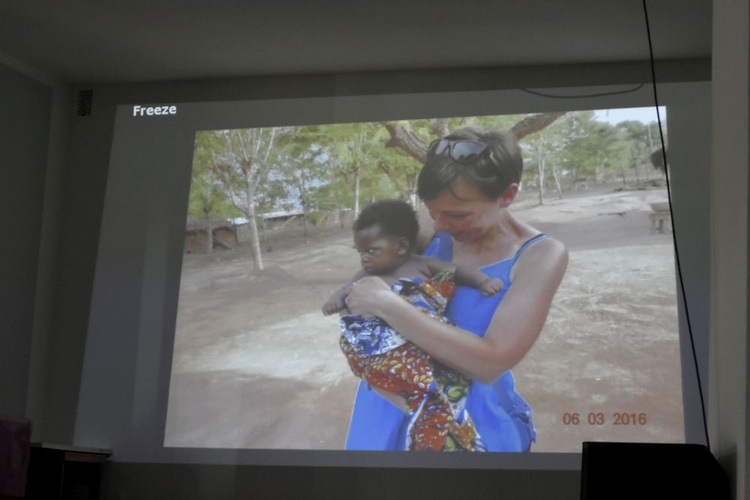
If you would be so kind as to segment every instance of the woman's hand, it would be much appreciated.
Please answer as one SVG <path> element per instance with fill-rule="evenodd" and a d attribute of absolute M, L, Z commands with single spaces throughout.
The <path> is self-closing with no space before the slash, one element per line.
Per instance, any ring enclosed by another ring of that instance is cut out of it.
<path fill-rule="evenodd" d="M 349 313 L 346 306 L 346 299 L 351 290 L 352 284 L 356 282 L 360 279 L 366 276 L 365 272 L 360 269 L 350 280 L 347 284 L 335 291 L 323 306 L 322 309 L 323 314 L 327 316 L 336 313 L 346 314 Z"/>
<path fill-rule="evenodd" d="M 368 276 L 351 285 L 345 302 L 350 312 L 365 317 L 382 316 L 382 311 L 389 301 L 395 299 L 399 300 L 398 296 L 390 289 L 385 281 L 376 276 Z"/>
<path fill-rule="evenodd" d="M 345 305 L 346 294 L 343 288 L 333 294 L 323 306 L 322 309 L 323 314 L 327 316 L 332 314 L 346 311 L 346 303 Z"/>

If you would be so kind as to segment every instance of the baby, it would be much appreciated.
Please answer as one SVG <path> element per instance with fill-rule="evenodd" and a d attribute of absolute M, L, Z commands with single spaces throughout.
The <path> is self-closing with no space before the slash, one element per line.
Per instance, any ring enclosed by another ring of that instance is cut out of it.
<path fill-rule="evenodd" d="M 377 392 L 410 415 L 407 450 L 451 451 L 455 450 L 484 451 L 481 441 L 465 408 L 465 402 L 470 380 L 463 375 L 437 362 L 378 318 L 369 318 L 348 314 L 340 319 L 342 333 L 340 344 L 354 374 L 366 381 Z M 325 315 L 346 311 L 345 299 L 350 285 L 366 275 L 379 276 L 397 293 L 416 307 L 439 321 L 448 322 L 443 314 L 457 284 L 476 288 L 486 295 L 493 295 L 502 288 L 502 282 L 475 269 L 412 253 L 415 247 L 419 227 L 415 212 L 407 202 L 388 200 L 371 204 L 364 209 L 354 224 L 354 243 L 361 257 L 362 269 L 346 284 L 332 294 L 323 307 Z"/>

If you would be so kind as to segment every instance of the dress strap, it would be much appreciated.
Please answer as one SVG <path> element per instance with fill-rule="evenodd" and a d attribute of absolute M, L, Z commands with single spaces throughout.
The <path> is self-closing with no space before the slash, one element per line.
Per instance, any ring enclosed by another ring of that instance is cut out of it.
<path fill-rule="evenodd" d="M 452 259 L 452 237 L 446 232 L 441 231 L 435 234 L 433 239 L 425 250 L 423 255 L 427 256 L 436 257 L 442 260 L 450 262 Z M 549 238 L 549 234 L 539 233 L 525 242 L 511 259 L 511 267 L 525 250 L 527 248 L 538 241 Z"/>
<path fill-rule="evenodd" d="M 452 238 L 448 233 L 441 231 L 436 233 L 432 240 L 422 255 L 436 257 L 442 260 L 449 262 L 452 260 Z"/>
<path fill-rule="evenodd" d="M 516 253 L 511 260 L 512 260 L 513 265 L 523 252 L 530 246 L 539 241 L 550 238 L 548 237 L 550 236 L 544 233 L 540 233 L 531 238 L 524 243 L 519 249 Z"/>

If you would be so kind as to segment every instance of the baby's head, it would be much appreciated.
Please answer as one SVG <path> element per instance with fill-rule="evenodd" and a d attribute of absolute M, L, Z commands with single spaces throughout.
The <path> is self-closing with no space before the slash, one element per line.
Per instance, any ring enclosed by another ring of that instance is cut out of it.
<path fill-rule="evenodd" d="M 396 200 L 385 200 L 372 203 L 364 208 L 354 223 L 354 241 L 356 249 L 360 253 L 362 267 L 365 272 L 375 275 L 388 273 L 396 269 L 409 259 L 415 246 L 419 227 L 414 209 L 407 202 Z"/>

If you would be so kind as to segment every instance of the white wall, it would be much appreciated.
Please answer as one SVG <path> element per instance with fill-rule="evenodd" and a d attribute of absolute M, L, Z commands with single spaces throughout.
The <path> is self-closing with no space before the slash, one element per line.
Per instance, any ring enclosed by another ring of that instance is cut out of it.
<path fill-rule="evenodd" d="M 2 242 L 0 246 L 0 336 L 2 346 L 0 353 L 0 365 L 2 372 L 0 379 L 0 415 L 26 416 L 27 389 L 32 348 L 31 337 L 34 314 L 38 260 L 41 236 L 40 232 L 44 199 L 52 94 L 50 87 L 6 66 L 0 65 L 0 94 L 2 101 L 0 116 L 0 203 Z"/>
<path fill-rule="evenodd" d="M 750 434 L 748 430 L 748 416 L 750 412 L 750 385 L 748 381 L 748 364 L 750 360 L 750 345 L 747 341 L 748 324 L 748 172 L 750 165 L 749 129 L 750 15 L 748 2 L 714 1 L 713 78 L 712 178 L 710 187 L 712 232 L 711 333 L 710 413 L 711 433 L 714 452 L 731 478 L 736 499 L 750 499 L 750 486 L 746 480 L 750 464 Z"/>
<path fill-rule="evenodd" d="M 76 422 L 75 445 L 113 447 L 127 461 L 201 461 L 199 455 L 162 450 L 158 441 L 160 420 L 152 418 L 159 408 L 156 385 L 164 369 L 156 353 L 165 346 L 153 334 L 171 321 L 164 313 L 171 307 L 163 299 L 168 280 L 158 262 L 169 262 L 171 239 L 159 228 L 138 230 L 136 239 L 144 243 L 122 253 L 123 246 L 110 242 L 79 239 L 85 228 L 68 226 L 70 231 L 80 236 L 65 243 L 97 256 L 99 273 L 85 283 L 77 280 L 80 275 L 91 276 L 94 264 L 81 262 L 81 273 L 66 267 L 66 285 L 95 294 L 91 301 L 77 301 L 76 322 L 83 320 L 82 310 L 88 312 L 87 333 L 87 347 Z M 115 105 L 127 103 L 170 102 L 319 96 L 332 99 L 338 108 L 348 110 L 362 102 L 384 114 L 396 108 L 386 96 L 347 100 L 340 95 L 356 95 L 358 87 L 377 93 L 418 88 L 420 80 L 434 92 L 442 81 L 445 91 L 486 89 L 493 82 L 492 73 L 474 72 L 474 78 L 461 77 L 458 85 L 453 74 L 405 75 L 382 75 L 357 81 L 356 77 L 284 79 L 278 82 L 263 80 L 217 82 L 210 84 L 117 85 L 94 87 L 94 116 L 78 119 L 72 142 L 71 169 L 91 183 L 84 188 L 103 190 L 107 180 L 102 176 L 101 167 L 108 164 Z M 708 113 L 711 88 L 705 83 L 685 85 L 667 84 L 660 87 L 663 104 L 677 107 L 677 121 L 670 120 L 670 130 L 687 134 L 670 146 L 674 149 L 673 166 L 675 189 L 681 193 L 676 200 L 676 228 L 687 227 L 679 236 L 686 260 L 694 265 L 686 277 L 689 303 L 699 313 L 693 322 L 706 345 L 708 298 L 706 284 L 710 282 L 708 263 L 708 199 L 701 194 L 709 177 L 708 154 L 710 150 Z M 502 98 L 507 112 L 548 110 L 570 106 L 591 107 L 648 105 L 653 97 L 648 87 L 637 92 L 604 98 L 581 99 L 576 102 L 539 98 L 511 89 Z M 570 480 L 576 471 L 548 475 L 549 482 L 542 488 L 550 498 L 578 498 L 577 481 Z M 100 224 L 130 220 L 118 211 L 119 203 L 104 202 L 92 199 Z M 153 226 L 164 223 L 164 213 L 148 215 L 141 206 L 134 213 Z M 510 491 L 522 492 L 521 475 L 500 474 Z M 607 67 L 600 67 L 598 72 L 581 71 L 580 85 L 594 74 L 598 83 L 606 83 Z M 158 207 L 163 203 L 149 195 L 154 189 L 143 189 L 142 205 Z M 122 289 L 116 290 L 111 281 L 118 272 L 130 276 Z M 624 79 L 629 83 L 649 76 L 639 68 Z M 133 464 L 112 464 L 113 471 L 138 470 Z M 518 75 L 506 72 L 503 87 L 517 83 Z M 445 98 L 445 113 L 452 114 L 459 103 Z M 166 467 L 169 476 L 188 469 L 187 465 Z M 436 95 L 416 94 L 414 101 L 434 101 Z M 576 82 L 572 74 L 555 69 L 565 82 Z M 532 80 L 540 84 L 544 70 L 536 75 L 523 71 Z M 206 467 L 206 481 L 213 481 L 215 469 Z M 215 461 L 232 464 L 233 457 L 216 456 Z M 635 86 L 630 83 L 606 90 L 627 90 Z M 584 94 L 593 88 L 569 89 L 571 93 Z M 69 390 L 78 390 L 73 380 L 68 380 Z M 111 350 L 120 353 L 117 359 L 108 357 Z M 146 234 L 161 235 L 147 242 Z M 119 232 L 110 228 L 99 234 Z M 103 220 L 108 212 L 116 218 Z M 80 220 L 71 216 L 71 225 Z M 135 401 L 145 394 L 146 400 Z"/>
<path fill-rule="evenodd" d="M 22 221 L 23 246 L 4 246 L 10 259 L 0 261 L 0 270 L 14 277 L 23 270 L 20 289 L 10 281 L 0 282 L 0 298 L 20 307 L 2 308 L 3 315 L 11 311 L 14 328 L 2 332 L 3 343 L 8 339 L 12 348 L 0 362 L 3 378 L 15 382 L 0 386 L 0 412 L 34 414 L 42 424 L 36 438 L 73 444 L 89 323 L 104 198 L 115 104 L 169 100 L 173 102 L 373 94 L 400 92 L 484 90 L 522 85 L 530 87 L 632 83 L 648 80 L 646 66 L 630 65 L 451 72 L 403 73 L 330 77 L 297 77 L 169 84 L 93 86 L 94 92 L 94 114 L 90 117 L 73 117 L 72 97 L 64 90 L 54 90 L 0 66 L 0 86 L 15 90 L 28 87 L 44 98 L 27 96 L 17 102 L 31 105 L 41 103 L 35 118 L 0 121 L 2 157 L 33 162 L 15 182 L 36 201 L 28 212 L 24 200 L 15 195 L 0 198 L 3 210 Z M 709 240 L 708 201 L 705 184 L 695 193 L 680 187 L 675 210 L 687 215 L 674 223 L 679 234 L 681 224 L 690 228 L 677 236 L 690 240 L 683 246 L 699 249 L 685 257 L 690 268 L 686 283 L 689 307 L 698 313 L 692 327 L 702 329 L 708 324 L 708 285 L 711 281 L 705 245 Z M 680 106 L 680 113 L 697 117 L 689 141 L 701 154 L 694 155 L 670 151 L 675 171 L 683 157 L 690 165 L 683 178 L 675 174 L 674 181 L 697 185 L 706 181 L 708 173 L 706 154 L 711 148 L 705 118 L 710 110 L 708 89 L 700 86 L 686 94 L 664 87 L 664 100 Z M 706 65 L 699 62 L 659 70 L 664 80 L 706 80 Z M 577 482 L 565 474 L 554 475 L 545 489 L 551 498 L 577 498 Z M 726 422 L 719 422 L 715 428 L 728 455 L 738 439 L 747 440 L 745 433 L 726 434 Z M 732 409 L 732 427 L 744 425 L 743 409 Z M 25 129 L 37 144 L 32 149 L 18 149 L 26 138 Z M 733 340 L 744 336 L 746 327 L 722 334 Z M 713 408 L 717 416 L 725 411 L 714 390 Z M 748 357 L 730 363 L 733 370 L 744 369 Z M 736 460 L 727 455 L 725 463 L 736 468 Z M 50 236 L 40 237 L 41 226 L 51 231 Z M 134 473 L 136 485 L 147 471 Z M 124 389 L 101 386 L 102 393 Z M 735 391 L 747 390 L 739 378 Z M 747 167 L 747 157 L 740 154 L 739 162 Z M 3 175 L 7 175 L 9 163 L 3 162 Z M 7 93 L 3 93 L 4 102 L 12 103 Z M 622 97 L 622 105 L 628 105 L 628 97 Z M 741 453 L 748 453 L 744 440 Z"/>

